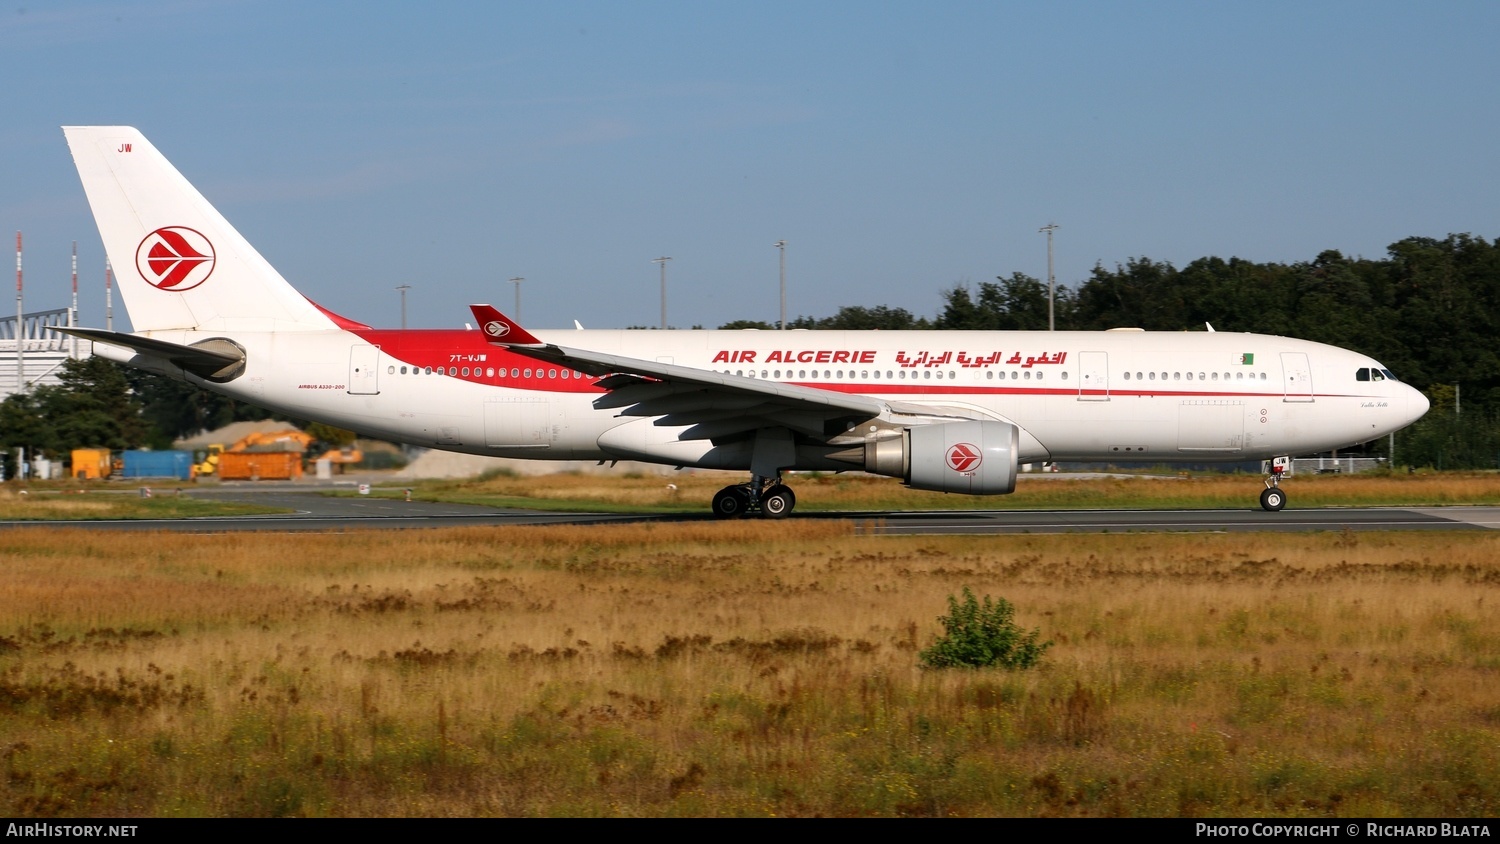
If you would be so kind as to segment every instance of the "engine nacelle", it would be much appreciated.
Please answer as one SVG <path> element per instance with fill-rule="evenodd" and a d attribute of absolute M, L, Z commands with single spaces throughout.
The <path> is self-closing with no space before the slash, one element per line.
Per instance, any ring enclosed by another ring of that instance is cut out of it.
<path fill-rule="evenodd" d="M 911 488 L 976 495 L 1008 494 L 1014 491 L 1018 467 L 1019 429 L 1013 424 L 997 421 L 964 421 L 920 426 L 904 429 L 901 437 L 867 442 L 865 446 L 865 471 L 903 479 Z"/>

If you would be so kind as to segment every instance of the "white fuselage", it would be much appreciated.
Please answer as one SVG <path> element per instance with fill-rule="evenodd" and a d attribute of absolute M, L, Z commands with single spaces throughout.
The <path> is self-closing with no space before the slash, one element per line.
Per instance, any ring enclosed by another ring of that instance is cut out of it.
<path fill-rule="evenodd" d="M 1369 441 L 1406 426 L 1426 412 L 1428 402 L 1419 392 L 1385 374 L 1380 364 L 1358 353 L 1313 342 L 1243 333 L 879 331 L 578 331 L 534 332 L 544 342 L 718 372 L 934 407 L 1011 422 L 1021 428 L 1020 460 L 1235 461 L 1323 451 Z M 227 335 L 246 350 L 246 372 L 226 385 L 187 379 L 252 403 L 382 438 L 454 451 L 531 459 L 638 459 L 709 468 L 745 468 L 739 452 L 716 450 L 708 440 L 679 442 L 674 428 L 592 405 L 604 393 L 591 378 L 495 347 L 478 331 L 335 330 L 266 333 L 158 331 L 152 337 L 185 345 Z M 142 366 L 150 363 L 107 346 L 100 352 Z M 807 457 L 796 469 L 848 468 Z"/>

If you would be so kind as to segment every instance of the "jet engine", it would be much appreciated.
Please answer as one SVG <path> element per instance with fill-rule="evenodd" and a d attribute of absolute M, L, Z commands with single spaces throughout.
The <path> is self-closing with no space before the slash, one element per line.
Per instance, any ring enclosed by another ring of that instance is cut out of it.
<path fill-rule="evenodd" d="M 900 437 L 867 441 L 864 447 L 864 469 L 869 472 L 903 479 L 910 488 L 976 495 L 1008 494 L 1014 491 L 1018 467 L 1019 429 L 1011 423 L 998 421 L 962 421 L 917 426 L 903 429 Z"/>

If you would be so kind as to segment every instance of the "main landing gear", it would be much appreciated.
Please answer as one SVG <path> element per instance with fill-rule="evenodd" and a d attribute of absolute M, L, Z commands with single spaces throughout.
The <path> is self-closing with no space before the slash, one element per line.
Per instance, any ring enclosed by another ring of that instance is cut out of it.
<path fill-rule="evenodd" d="M 795 507 L 795 495 L 790 487 L 783 484 L 779 476 L 767 477 L 753 475 L 749 483 L 727 486 L 714 495 L 712 506 L 714 515 L 719 518 L 737 518 L 757 512 L 762 518 L 775 519 L 785 518 Z"/>
<path fill-rule="evenodd" d="M 1277 513 L 1285 507 L 1287 499 L 1285 493 L 1279 487 L 1279 483 L 1285 468 L 1278 460 L 1271 468 L 1271 472 L 1265 481 L 1266 487 L 1260 495 L 1260 503 L 1264 510 Z"/>

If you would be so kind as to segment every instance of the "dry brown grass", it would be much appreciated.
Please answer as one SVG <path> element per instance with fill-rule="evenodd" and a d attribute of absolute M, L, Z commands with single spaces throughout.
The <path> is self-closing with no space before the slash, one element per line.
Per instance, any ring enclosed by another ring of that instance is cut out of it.
<path fill-rule="evenodd" d="M 9 775 L 0 790 L 10 815 L 536 815 L 920 815 L 1495 815 L 1500 809 L 1500 622 L 1495 614 L 1500 536 L 1493 533 L 855 538 L 842 523 L 750 521 L 270 536 L 236 534 L 214 537 L 42 530 L 0 533 L 0 744 Z M 1012 601 L 1021 624 L 1056 642 L 1041 670 L 923 672 L 915 655 L 936 634 L 947 597 L 965 586 Z"/>

